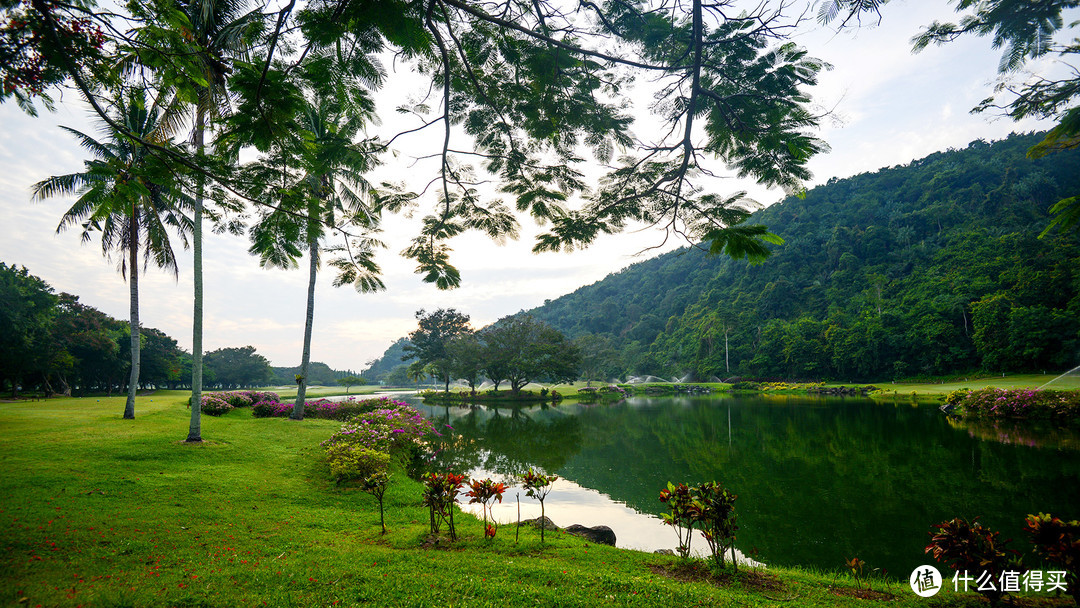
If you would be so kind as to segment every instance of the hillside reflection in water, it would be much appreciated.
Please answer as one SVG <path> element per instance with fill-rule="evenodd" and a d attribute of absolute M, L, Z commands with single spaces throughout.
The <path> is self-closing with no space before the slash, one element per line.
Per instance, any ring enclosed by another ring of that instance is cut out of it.
<path fill-rule="evenodd" d="M 901 578 L 928 559 L 923 552 L 931 525 L 955 517 L 975 518 L 1017 540 L 1019 549 L 1027 551 L 1020 528 L 1027 513 L 1051 512 L 1074 518 L 1080 501 L 1080 453 L 1073 433 L 1062 439 L 1060 430 L 1044 442 L 1003 443 L 950 423 L 933 406 L 904 403 L 881 404 L 865 399 L 788 396 L 633 399 L 614 405 L 584 406 L 577 404 L 528 408 L 444 407 L 419 406 L 430 416 L 453 427 L 436 459 L 439 467 L 498 477 L 516 476 L 533 466 L 562 476 L 547 501 L 547 515 L 558 524 L 610 525 L 623 546 L 650 550 L 675 547 L 675 533 L 657 522 L 663 506 L 656 497 L 668 481 L 694 483 L 716 479 L 738 494 L 738 549 L 767 564 L 804 565 L 836 571 L 852 556 Z M 501 522 L 516 519 L 516 488 L 510 489 L 497 516 Z M 523 518 L 534 517 L 530 500 L 522 494 Z"/>

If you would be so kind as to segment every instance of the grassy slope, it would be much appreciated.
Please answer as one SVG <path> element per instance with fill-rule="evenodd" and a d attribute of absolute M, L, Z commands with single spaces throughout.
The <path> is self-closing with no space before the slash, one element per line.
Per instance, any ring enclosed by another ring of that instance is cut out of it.
<path fill-rule="evenodd" d="M 568 535 L 551 535 L 546 546 L 528 529 L 515 544 L 512 526 L 502 527 L 494 544 L 482 540 L 480 522 L 461 515 L 462 540 L 450 547 L 424 547 L 427 513 L 419 504 L 420 487 L 397 475 L 387 496 L 389 536 L 377 535 L 378 512 L 372 497 L 328 483 L 319 445 L 339 424 L 319 420 L 253 419 L 246 410 L 236 410 L 221 418 L 203 418 L 204 445 L 184 445 L 188 415 L 181 392 L 139 398 L 134 422 L 120 419 L 124 398 L 61 399 L 32 403 L 0 403 L 0 498 L 0 606 L 353 606 L 363 604 L 394 606 L 670 606 L 777 605 L 771 599 L 797 598 L 798 606 L 866 605 L 866 601 L 832 595 L 828 585 L 852 586 L 852 580 L 794 570 L 770 569 L 782 587 L 764 591 L 750 589 L 744 581 L 721 587 L 702 582 L 681 582 L 653 573 L 649 568 L 673 564 L 678 559 L 587 544 Z M 900 582 L 890 586 L 903 605 L 926 606 Z M 949 594 L 937 597 L 948 605 L 977 603 L 972 597 Z"/>
<path fill-rule="evenodd" d="M 901 395 L 909 395 L 913 392 L 923 395 L 944 395 L 957 389 L 977 389 L 987 387 L 1004 388 L 1008 389 L 1017 388 L 1036 388 L 1056 379 L 1056 375 L 1028 374 L 1030 375 L 1013 375 L 1002 377 L 994 376 L 974 378 L 956 381 L 949 381 L 938 384 L 932 383 L 873 383 L 885 394 L 890 395 L 894 392 Z M 1058 380 L 1046 389 L 1065 390 L 1071 390 L 1080 389 L 1080 375 L 1070 375 Z"/>

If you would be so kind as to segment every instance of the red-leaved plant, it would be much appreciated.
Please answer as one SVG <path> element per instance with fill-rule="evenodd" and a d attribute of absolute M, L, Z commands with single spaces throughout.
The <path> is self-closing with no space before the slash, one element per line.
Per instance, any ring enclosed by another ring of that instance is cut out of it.
<path fill-rule="evenodd" d="M 1049 564 L 1066 572 L 1065 582 L 1069 593 L 1080 607 L 1080 520 L 1065 521 L 1051 515 L 1041 513 L 1037 515 L 1028 515 L 1025 521 L 1025 529 L 1034 545 L 1034 551 Z"/>
<path fill-rule="evenodd" d="M 497 530 L 497 525 L 491 511 L 494 501 L 501 503 L 503 494 L 507 488 L 506 484 L 494 482 L 492 479 L 474 480 L 469 481 L 470 491 L 465 494 L 470 498 L 469 504 L 481 503 L 485 534 L 485 538 L 494 538 Z M 491 514 L 491 523 L 489 526 L 488 519 Z"/>
<path fill-rule="evenodd" d="M 938 531 L 931 533 L 931 542 L 925 547 L 925 552 L 932 555 L 938 561 L 958 572 L 964 572 L 972 576 L 987 576 L 995 584 L 976 590 L 986 597 L 992 605 L 996 605 L 1004 594 L 999 582 L 1003 571 L 1021 568 L 1009 557 L 1018 555 L 1017 551 L 1006 547 L 1012 539 L 999 539 L 999 533 L 990 530 L 979 523 L 977 518 L 970 523 L 961 518 L 955 518 L 949 521 L 933 526 Z"/>
<path fill-rule="evenodd" d="M 429 507 L 431 534 L 436 535 L 440 532 L 442 523 L 446 521 L 449 535 L 452 541 L 457 539 L 453 516 L 454 507 L 458 495 L 467 478 L 463 475 L 451 473 L 438 474 L 430 473 L 423 477 L 425 488 L 423 496 L 423 503 Z"/>

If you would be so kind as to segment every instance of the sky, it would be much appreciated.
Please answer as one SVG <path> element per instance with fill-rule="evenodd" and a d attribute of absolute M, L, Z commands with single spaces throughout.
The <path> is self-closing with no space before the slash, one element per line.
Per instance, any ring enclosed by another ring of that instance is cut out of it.
<path fill-rule="evenodd" d="M 909 162 L 937 151 L 964 147 L 974 139 L 999 140 L 1010 133 L 1050 128 L 1051 122 L 1019 121 L 987 114 L 970 115 L 969 110 L 994 90 L 1000 53 L 986 38 L 969 38 L 911 54 L 910 38 L 934 19 L 956 21 L 945 0 L 892 0 L 881 19 L 864 19 L 860 29 L 837 33 L 808 19 L 793 40 L 833 66 L 812 91 L 815 103 L 831 113 L 817 133 L 832 149 L 811 160 L 812 185 Z M 394 341 L 416 328 L 415 311 L 451 306 L 469 315 L 476 328 L 592 283 L 628 265 L 682 245 L 656 230 L 638 230 L 601 238 L 588 249 L 571 253 L 530 254 L 536 227 L 523 218 L 521 239 L 500 245 L 474 234 L 453 239 L 453 264 L 462 272 L 462 287 L 442 292 L 415 275 L 412 262 L 399 257 L 414 232 L 417 218 L 388 219 L 382 238 L 390 246 L 377 256 L 387 289 L 375 294 L 359 294 L 350 287 L 333 288 L 331 271 L 319 273 L 311 357 L 336 369 L 362 370 Z M 31 202 L 30 186 L 46 177 L 80 171 L 85 154 L 58 124 L 93 133 L 87 110 L 70 91 L 55 112 L 28 118 L 12 103 L 0 105 L 0 262 L 23 266 L 57 290 L 78 295 L 81 301 L 122 320 L 128 317 L 128 290 L 113 260 L 103 257 L 99 242 L 82 243 L 77 229 L 56 234 L 58 220 L 73 201 L 60 198 Z M 204 350 L 250 345 L 277 366 L 299 366 L 304 328 L 307 278 L 306 259 L 295 271 L 265 270 L 247 252 L 246 238 L 207 233 L 204 252 L 205 288 Z M 150 267 L 141 277 L 141 324 L 162 330 L 190 351 L 192 284 L 190 252 L 180 252 L 180 277 Z M 432 133 L 400 139 L 398 162 L 385 167 L 386 177 L 406 181 L 422 172 L 409 157 L 428 152 Z M 782 200 L 784 193 L 731 179 L 717 185 L 719 192 L 746 190 L 763 206 Z M 403 96 L 418 92 L 407 87 L 392 95 L 379 96 L 379 114 L 390 117 Z M 1037 75 L 1061 69 L 1049 59 L 1028 66 Z"/>

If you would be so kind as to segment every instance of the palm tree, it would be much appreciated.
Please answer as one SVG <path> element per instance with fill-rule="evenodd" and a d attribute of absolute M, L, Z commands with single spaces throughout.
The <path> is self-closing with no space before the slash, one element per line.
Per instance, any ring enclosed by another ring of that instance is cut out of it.
<path fill-rule="evenodd" d="M 189 75 L 194 101 L 194 127 L 192 138 L 196 153 L 201 160 L 205 154 L 205 139 L 208 124 L 228 113 L 229 103 L 226 81 L 231 61 L 246 54 L 249 47 L 248 34 L 262 17 L 259 11 L 246 11 L 247 2 L 243 0 L 186 0 L 179 4 L 188 22 L 180 29 L 196 74 Z M 193 217 L 193 328 L 191 417 L 186 442 L 201 442 L 201 411 L 203 336 L 203 290 L 202 229 L 203 205 L 206 185 L 205 176 L 199 174 L 196 178 Z"/>
<path fill-rule="evenodd" d="M 102 253 L 108 258 L 114 250 L 121 252 L 119 270 L 129 280 L 130 298 L 131 369 L 124 418 L 134 419 L 134 400 L 139 381 L 140 363 L 139 289 L 138 254 L 143 251 L 145 267 L 151 260 L 158 266 L 179 273 L 169 236 L 170 227 L 178 232 L 185 247 L 192 222 L 182 213 L 189 205 L 175 176 L 158 157 L 151 154 L 146 147 L 125 136 L 103 120 L 101 129 L 107 138 L 101 142 L 79 131 L 66 127 L 95 158 L 84 162 L 84 172 L 51 177 L 32 186 L 33 198 L 39 200 L 56 196 L 77 195 L 77 200 L 63 216 L 57 229 L 58 233 L 76 224 L 81 224 L 83 241 L 92 240 L 94 232 L 101 232 Z M 150 102 L 144 89 L 134 89 L 126 96 L 118 95 L 111 118 L 134 136 L 156 144 L 166 144 L 179 123 L 172 99 L 160 94 Z"/>
<path fill-rule="evenodd" d="M 310 258 L 304 339 L 296 402 L 291 419 L 303 419 L 310 357 L 316 279 L 322 251 L 340 251 L 347 254 L 330 262 L 339 272 L 334 286 L 350 283 L 363 293 L 384 289 L 378 275 L 380 271 L 373 259 L 374 248 L 382 244 L 367 235 L 377 231 L 377 218 L 364 200 L 371 188 L 363 177 L 376 163 L 369 141 L 356 141 L 370 112 L 321 96 L 318 101 L 306 104 L 297 119 L 297 138 L 282 141 L 279 147 L 265 157 L 260 165 L 268 173 L 277 172 L 285 183 L 276 190 L 278 203 L 252 230 L 252 253 L 259 255 L 262 266 L 294 267 L 301 252 L 294 242 L 301 234 Z M 362 228 L 366 233 L 352 238 L 350 246 L 322 249 L 321 242 L 329 228 L 343 228 L 347 225 Z"/>

